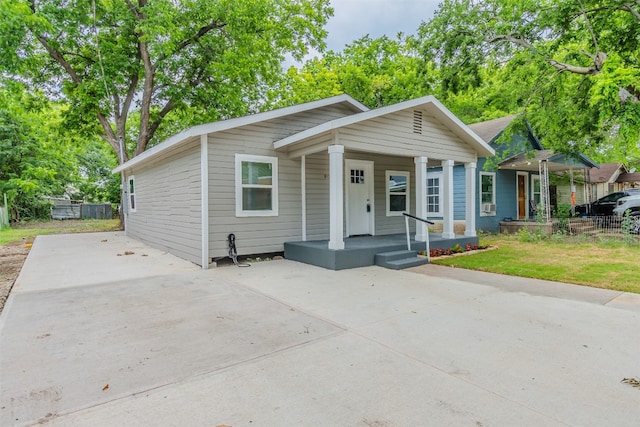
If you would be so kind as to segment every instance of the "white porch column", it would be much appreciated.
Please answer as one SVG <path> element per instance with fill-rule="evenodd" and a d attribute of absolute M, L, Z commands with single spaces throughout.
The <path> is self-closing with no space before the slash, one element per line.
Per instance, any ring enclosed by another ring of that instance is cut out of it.
<path fill-rule="evenodd" d="M 453 179 L 453 172 L 454 160 L 442 160 L 443 176 L 443 231 L 442 238 L 455 238 L 454 227 L 454 202 Z"/>
<path fill-rule="evenodd" d="M 344 146 L 338 145 L 332 145 L 327 148 L 329 153 L 330 183 L 330 237 L 328 245 L 328 249 L 339 250 L 344 249 L 344 240 L 343 236 L 344 224 L 344 194 L 343 190 Z"/>
<path fill-rule="evenodd" d="M 428 158 L 425 156 L 414 157 L 415 169 L 415 178 L 416 182 L 415 186 L 416 190 L 415 196 L 416 216 L 423 219 L 427 219 L 427 201 L 426 197 L 427 185 L 427 166 Z M 427 241 L 427 224 L 421 221 L 416 221 L 416 228 L 415 241 Z"/>
<path fill-rule="evenodd" d="M 209 192 L 208 145 L 208 135 L 206 134 L 201 136 L 200 144 L 201 170 L 201 225 L 201 261 L 202 269 L 208 269 L 210 260 L 209 255 Z"/>
<path fill-rule="evenodd" d="M 306 203 L 306 156 L 302 155 L 301 158 L 301 212 L 302 216 L 301 220 L 302 224 L 302 241 L 307 241 L 307 226 Z"/>
<path fill-rule="evenodd" d="M 476 237 L 475 213 L 476 211 L 476 198 L 477 194 L 476 187 L 476 174 L 477 164 L 474 162 L 465 163 L 465 181 L 466 183 L 465 188 L 466 192 L 465 227 L 465 236 L 472 237 Z"/>

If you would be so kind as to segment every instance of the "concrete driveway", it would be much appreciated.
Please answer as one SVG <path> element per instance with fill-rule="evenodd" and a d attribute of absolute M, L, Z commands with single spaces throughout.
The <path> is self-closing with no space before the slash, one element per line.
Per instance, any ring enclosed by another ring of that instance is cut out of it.
<path fill-rule="evenodd" d="M 622 381 L 626 378 L 640 378 L 640 302 L 637 295 L 431 266 L 396 272 L 375 267 L 338 271 L 330 271 L 285 260 L 257 263 L 248 268 L 226 267 L 204 271 L 191 264 L 116 233 L 93 234 L 38 237 L 0 319 L 0 425 L 129 426 L 415 426 L 419 425 L 458 426 L 637 426 L 640 415 L 640 389 Z"/>

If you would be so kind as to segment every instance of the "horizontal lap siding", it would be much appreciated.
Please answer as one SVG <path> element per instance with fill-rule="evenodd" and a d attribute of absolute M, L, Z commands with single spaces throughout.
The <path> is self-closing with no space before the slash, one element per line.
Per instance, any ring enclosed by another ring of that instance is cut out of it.
<path fill-rule="evenodd" d="M 383 154 L 402 155 L 412 156 L 423 155 L 433 159 L 467 162 L 476 161 L 476 152 L 459 138 L 439 123 L 436 119 L 425 115 L 422 128 L 422 134 L 413 134 L 413 111 L 402 111 L 348 126 L 339 130 L 339 143 L 350 149 L 366 151 Z"/>
<path fill-rule="evenodd" d="M 467 195 L 466 182 L 466 172 L 465 167 L 461 165 L 458 165 L 453 167 L 453 178 L 454 200 L 454 220 L 464 220 L 466 217 L 466 199 Z M 474 189 L 470 189 L 469 191 L 474 191 Z"/>
<path fill-rule="evenodd" d="M 285 137 L 333 119 L 354 113 L 343 107 L 334 106 L 259 123 L 232 130 L 209 135 L 209 152 L 210 256 L 216 258 L 228 255 L 227 236 L 231 233 L 235 234 L 238 254 L 253 254 L 284 251 L 284 242 L 302 240 L 301 169 L 301 159 L 289 159 L 286 152 L 276 152 L 273 148 L 273 142 Z M 242 154 L 278 157 L 278 167 L 279 215 L 275 217 L 235 217 L 235 154 Z M 315 238 L 323 238 L 328 231 L 322 222 L 326 220 L 328 225 L 328 180 L 327 184 L 326 199 L 316 206 L 313 201 L 306 209 L 310 217 L 308 233 Z M 328 175 L 328 161 L 315 165 L 307 158 L 307 179 L 308 191 L 313 192 L 316 185 L 323 186 L 315 174 Z M 326 215 L 320 213 L 326 208 Z"/>
<path fill-rule="evenodd" d="M 306 157 L 306 204 L 307 240 L 329 240 L 329 205 L 330 201 L 329 194 L 329 161 L 328 152 L 311 155 Z"/>
<path fill-rule="evenodd" d="M 154 247 L 196 263 L 201 264 L 200 155 L 199 144 L 184 151 L 173 153 L 170 157 L 134 171 L 136 192 L 136 212 L 130 213 L 127 219 L 127 234 Z"/>

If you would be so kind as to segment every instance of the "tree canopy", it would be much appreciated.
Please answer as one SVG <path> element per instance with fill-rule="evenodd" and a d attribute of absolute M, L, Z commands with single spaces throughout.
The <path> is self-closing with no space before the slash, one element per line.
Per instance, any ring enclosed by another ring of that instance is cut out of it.
<path fill-rule="evenodd" d="M 444 0 L 432 20 L 421 25 L 419 34 L 425 59 L 434 62 L 441 73 L 440 93 L 443 98 L 458 97 L 462 94 L 476 92 L 484 87 L 498 83 L 497 90 L 504 90 L 518 105 L 549 147 L 565 151 L 603 152 L 621 146 L 630 158 L 639 158 L 640 116 L 640 52 L 637 47 L 640 36 L 640 2 L 624 0 L 548 0 L 543 2 L 532 0 Z M 486 71 L 493 68 L 501 72 L 501 81 L 496 83 Z"/>
<path fill-rule="evenodd" d="M 71 105 L 65 116 L 68 123 L 91 134 L 99 133 L 110 145 L 122 162 L 143 152 L 157 137 L 166 118 L 171 114 L 181 125 L 191 124 L 193 112 L 198 112 L 198 121 L 219 119 L 240 115 L 257 108 L 266 90 L 281 74 L 281 61 L 286 53 L 300 59 L 310 46 L 323 49 L 325 33 L 322 27 L 332 12 L 326 0 L 256 0 L 250 1 L 224 0 L 209 1 L 137 0 L 112 1 L 106 0 L 0 0 L 0 18 L 3 24 L 0 34 L 0 72 L 45 90 L 53 99 L 64 99 Z M 128 123 L 133 113 L 138 118 L 136 127 Z M 124 149 L 121 154 L 120 139 L 124 141 Z M 176 129 L 166 126 L 168 134 Z"/>

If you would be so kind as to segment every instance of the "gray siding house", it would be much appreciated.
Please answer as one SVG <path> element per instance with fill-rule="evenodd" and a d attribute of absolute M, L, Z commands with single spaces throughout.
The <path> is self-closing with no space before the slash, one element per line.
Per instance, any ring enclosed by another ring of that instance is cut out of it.
<path fill-rule="evenodd" d="M 343 250 L 345 238 L 363 235 L 377 236 L 405 232 L 404 211 L 426 219 L 427 167 L 440 167 L 443 175 L 443 237 L 453 237 L 454 198 L 453 173 L 454 165 L 464 165 L 467 188 L 476 189 L 476 159 L 494 154 L 494 150 L 433 97 L 428 96 L 373 110 L 369 109 L 346 94 L 335 97 L 233 119 L 192 127 L 169 138 L 114 170 L 126 174 L 125 226 L 127 235 L 207 268 L 211 260 L 228 255 L 227 235 L 235 233 L 239 253 L 244 255 L 283 251 L 284 242 L 327 240 L 327 249 L 337 251 Z M 475 236 L 475 191 L 466 191 L 461 197 L 465 197 L 465 236 Z M 426 225 L 419 223 L 411 227 L 417 241 L 425 241 L 427 234 Z"/>

